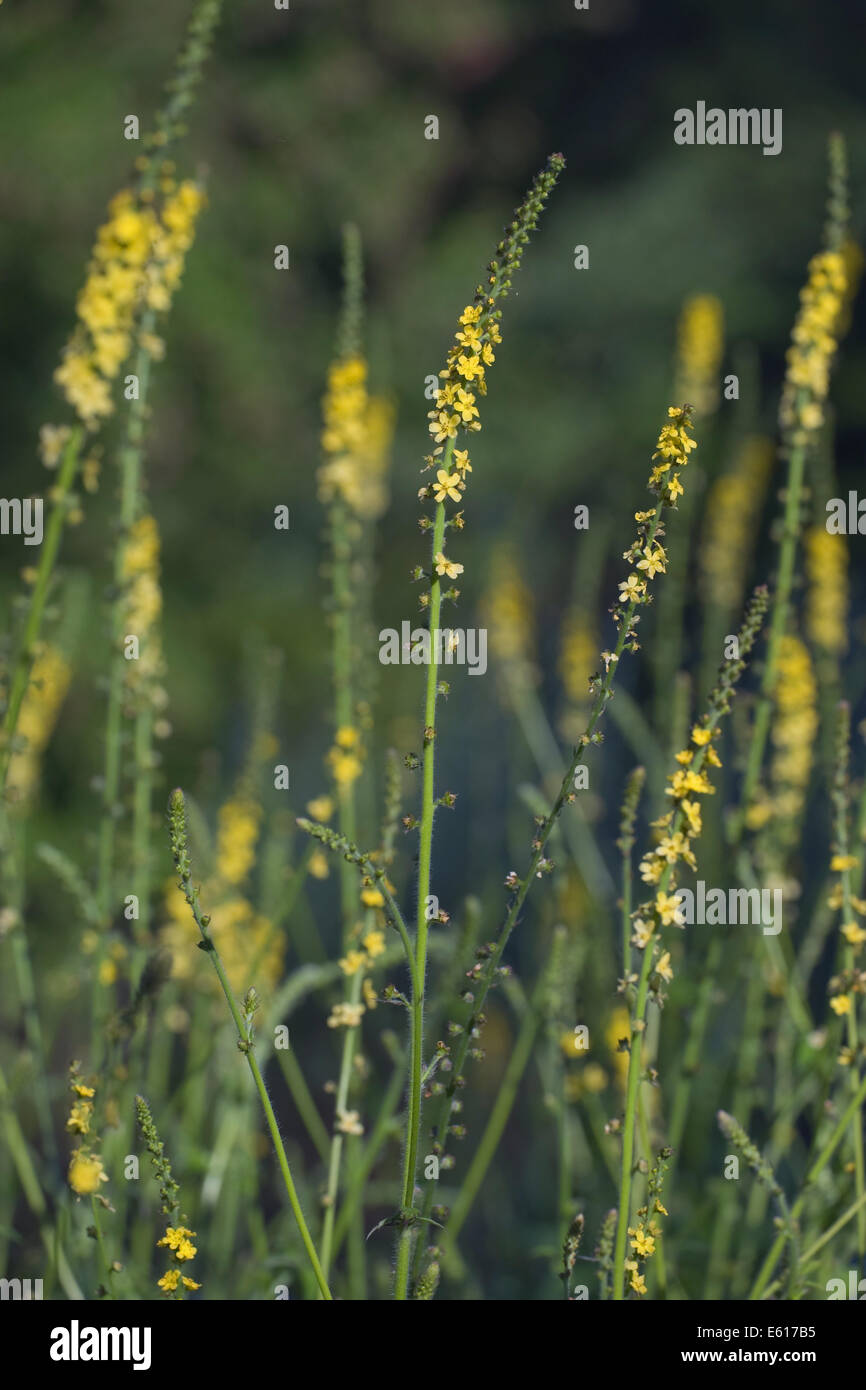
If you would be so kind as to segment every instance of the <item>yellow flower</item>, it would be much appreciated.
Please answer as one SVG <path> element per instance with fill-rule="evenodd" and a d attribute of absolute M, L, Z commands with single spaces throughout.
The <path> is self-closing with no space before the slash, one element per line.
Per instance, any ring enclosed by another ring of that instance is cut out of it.
<path fill-rule="evenodd" d="M 805 559 L 808 582 L 805 622 L 808 636 L 813 645 L 835 657 L 844 656 L 848 646 L 848 553 L 846 537 L 829 533 L 822 524 L 808 530 L 804 538 Z"/>
<path fill-rule="evenodd" d="M 700 836 L 702 827 L 700 803 L 684 798 L 681 802 L 681 808 L 688 820 L 689 832 L 694 837 Z"/>
<path fill-rule="evenodd" d="M 326 879 L 329 875 L 329 867 L 327 858 L 322 850 L 316 849 L 311 855 L 308 864 L 308 868 L 309 872 L 313 878 L 320 880 Z"/>
<path fill-rule="evenodd" d="M 371 979 L 367 978 L 363 982 L 362 988 L 365 1002 L 367 1009 L 371 1010 L 376 1008 L 378 1004 L 378 1000 L 375 988 Z"/>
<path fill-rule="evenodd" d="M 95 1097 L 95 1089 L 80 1083 L 74 1083 L 71 1088 L 76 1095 L 82 1098 L 89 1099 Z"/>
<path fill-rule="evenodd" d="M 633 1291 L 640 1295 L 646 1294 L 647 1288 L 644 1276 L 633 1271 L 631 1275 L 630 1286 Z"/>
<path fill-rule="evenodd" d="M 679 398 L 692 402 L 701 414 L 709 413 L 717 407 L 719 395 L 718 379 L 724 344 L 724 321 L 722 304 L 716 296 L 700 294 L 688 299 L 684 304 L 678 326 L 678 364 L 676 391 Z"/>
<path fill-rule="evenodd" d="M 356 748 L 360 741 L 360 734 L 357 728 L 353 726 L 342 726 L 335 732 L 335 742 L 340 749 L 350 750 Z"/>
<path fill-rule="evenodd" d="M 853 855 L 834 855 L 831 860 L 830 866 L 831 872 L 844 872 L 856 868 L 858 863 L 857 857 Z"/>
<path fill-rule="evenodd" d="M 830 998 L 830 1006 L 838 1016 L 846 1015 L 851 1012 L 852 1003 L 851 996 L 844 993 Z"/>
<path fill-rule="evenodd" d="M 90 1119 L 94 1107 L 86 1101 L 77 1101 L 72 1105 L 69 1117 L 66 1122 L 66 1128 L 73 1133 L 87 1134 L 90 1129 Z"/>
<path fill-rule="evenodd" d="M 174 1292 L 177 1288 L 181 1276 L 179 1270 L 175 1269 L 170 1269 L 157 1281 L 158 1287 L 162 1289 L 166 1292 Z"/>
<path fill-rule="evenodd" d="M 653 1255 L 655 1248 L 655 1242 L 652 1236 L 648 1235 L 641 1225 L 636 1228 L 628 1228 L 628 1234 L 632 1238 L 630 1243 L 633 1249 L 639 1257 L 647 1257 Z"/>
<path fill-rule="evenodd" d="M 705 727 L 698 725 L 693 727 L 691 734 L 691 740 L 699 747 L 709 744 L 712 737 L 712 731 Z"/>
<path fill-rule="evenodd" d="M 333 798 L 323 795 L 308 801 L 306 809 L 311 818 L 322 823 L 327 823 L 332 817 L 334 810 Z"/>
<path fill-rule="evenodd" d="M 262 813 L 260 806 L 249 800 L 237 799 L 226 802 L 220 809 L 218 815 L 217 854 L 219 874 L 224 882 L 233 885 L 240 885 L 248 876 L 255 862 L 255 855 Z"/>
<path fill-rule="evenodd" d="M 646 593 L 646 586 L 636 573 L 631 573 L 626 580 L 621 582 L 619 586 L 619 602 L 636 602 Z"/>
<path fill-rule="evenodd" d="M 362 944 L 370 958 L 374 959 L 385 951 L 385 934 L 377 929 L 366 934 L 362 940 Z"/>
<path fill-rule="evenodd" d="M 348 976 L 355 974 L 358 970 L 365 966 L 367 962 L 367 957 L 365 953 L 353 949 L 348 951 L 346 956 L 338 961 L 341 970 Z"/>
<path fill-rule="evenodd" d="M 344 1111 L 338 1115 L 336 1128 L 341 1132 L 350 1135 L 358 1136 L 363 1135 L 364 1129 L 359 1119 L 359 1112 L 356 1110 Z"/>
<path fill-rule="evenodd" d="M 200 1284 L 185 1276 L 182 1276 L 182 1282 L 183 1286 L 191 1290 L 198 1290 L 201 1286 Z"/>
<path fill-rule="evenodd" d="M 856 923 L 852 922 L 843 925 L 841 929 L 844 936 L 849 945 L 857 947 L 866 941 L 866 931 Z"/>
<path fill-rule="evenodd" d="M 634 922 L 634 930 L 630 941 L 639 949 L 644 949 L 653 935 L 654 923 L 648 923 L 640 918 L 636 918 Z"/>
<path fill-rule="evenodd" d="M 463 450 L 455 449 L 453 455 L 454 465 L 462 477 L 465 477 L 465 473 L 473 471 L 470 463 L 468 450 Z"/>
<path fill-rule="evenodd" d="M 359 1003 L 355 1004 L 345 1001 L 334 1004 L 330 1015 L 327 1020 L 327 1027 L 332 1028 L 344 1027 L 348 1028 L 358 1026 L 365 1011 L 365 1006 Z"/>
<path fill-rule="evenodd" d="M 361 895 L 361 902 L 368 907 L 375 908 L 384 906 L 385 900 L 382 893 L 378 889 L 371 887 L 362 888 Z"/>
<path fill-rule="evenodd" d="M 670 952 L 665 952 L 658 960 L 655 965 L 655 970 L 665 982 L 670 982 L 673 978 L 673 972 L 670 965 Z"/>
<path fill-rule="evenodd" d="M 360 776 L 362 769 L 361 760 L 353 753 L 341 753 L 335 749 L 331 749 L 328 755 L 328 761 L 332 769 L 334 778 L 338 786 L 345 787 L 350 785 Z"/>
<path fill-rule="evenodd" d="M 74 1152 L 71 1156 L 68 1174 L 69 1185 L 78 1195 L 90 1195 L 98 1190 L 100 1183 L 107 1182 L 108 1178 L 104 1171 L 101 1160 L 98 1156 L 79 1149 Z"/>
<path fill-rule="evenodd" d="M 71 434 L 71 429 L 67 426 L 54 426 L 46 423 L 40 428 L 39 441 L 39 447 L 41 459 L 45 467 L 52 468 L 57 466 Z"/>
<path fill-rule="evenodd" d="M 643 557 L 637 564 L 637 568 L 645 571 L 649 579 L 653 578 L 657 572 L 666 572 L 666 553 L 659 544 L 653 548 L 645 547 L 642 553 Z"/>
<path fill-rule="evenodd" d="M 458 487 L 459 474 L 450 474 L 447 470 L 441 469 L 437 471 L 437 480 L 433 485 L 434 497 L 437 502 L 442 503 L 447 497 L 454 501 L 461 501 L 461 494 Z"/>
<path fill-rule="evenodd" d="M 197 1253 L 196 1248 L 191 1243 L 191 1238 L 197 1234 L 182 1225 L 176 1228 L 168 1226 L 165 1235 L 157 1243 L 158 1247 L 168 1246 L 175 1254 L 175 1258 L 179 1261 L 190 1259 Z"/>
<path fill-rule="evenodd" d="M 36 794 L 39 783 L 41 760 L 53 732 L 70 683 L 71 669 L 61 652 L 55 647 L 45 646 L 36 657 L 19 715 L 16 745 L 9 761 L 8 774 L 8 786 L 15 791 L 16 802 L 23 810 Z"/>
<path fill-rule="evenodd" d="M 464 566 L 455 562 L 448 560 L 441 550 L 434 556 L 436 571 L 439 575 L 445 575 L 449 578 L 455 578 L 464 571 Z"/>
<path fill-rule="evenodd" d="M 116 981 L 118 974 L 117 966 L 112 960 L 102 960 L 99 965 L 97 974 L 100 985 L 107 987 Z"/>
<path fill-rule="evenodd" d="M 677 916 L 681 906 L 678 898 L 674 895 L 668 895 L 660 891 L 655 898 L 655 909 L 658 914 L 663 925 L 669 925 L 676 922 Z"/>

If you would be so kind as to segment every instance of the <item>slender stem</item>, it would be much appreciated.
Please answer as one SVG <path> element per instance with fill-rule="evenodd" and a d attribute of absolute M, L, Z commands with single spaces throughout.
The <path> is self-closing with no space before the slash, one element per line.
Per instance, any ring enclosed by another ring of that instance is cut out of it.
<path fill-rule="evenodd" d="M 753 801 L 760 777 L 770 725 L 778 667 L 778 656 L 787 625 L 790 606 L 804 487 L 806 448 L 802 444 L 791 447 L 778 573 L 768 632 L 765 662 L 749 747 L 739 809 L 731 821 L 731 841 L 735 846 L 741 840 L 745 827 L 745 818 Z"/>
<path fill-rule="evenodd" d="M 486 1175 L 511 1113 L 519 1086 L 529 1061 L 541 1021 L 540 988 L 523 1018 L 492 1109 L 480 1141 L 471 1162 L 457 1199 L 451 1208 L 447 1227 L 448 1247 L 455 1245 Z M 541 985 L 548 983 L 542 978 Z"/>
<path fill-rule="evenodd" d="M 653 953 L 650 944 L 645 947 L 633 1018 L 630 1043 L 618 1212 L 614 1256 L 612 1299 L 620 1302 L 624 1296 L 624 1276 L 625 1246 L 630 1213 L 631 1188 L 638 1092 L 642 1068 L 643 1028 L 635 1029 L 635 1024 L 644 1024 L 645 1018 Z M 667 882 L 660 885 L 660 891 L 666 891 Z"/>
<path fill-rule="evenodd" d="M 847 861 L 849 849 L 848 803 L 849 799 L 847 782 L 850 730 L 850 709 L 844 703 L 840 708 L 840 754 L 835 787 L 837 853 Z M 865 1190 L 863 1128 L 859 1111 L 853 1117 L 851 1134 L 854 1156 L 856 1191 L 858 1199 L 863 1197 Z M 851 868 L 841 870 L 842 912 L 843 925 L 854 921 Z M 859 1056 L 859 1041 L 855 994 L 845 1021 L 847 1042 L 854 1060 Z M 866 1210 L 861 1207 L 857 1214 L 857 1250 L 861 1262 L 866 1251 Z M 855 963 L 855 950 L 847 944 L 844 951 L 845 968 L 849 975 L 853 974 Z M 853 1091 L 857 1088 L 857 1074 L 853 1064 L 848 1079 L 849 1088 Z"/>
<path fill-rule="evenodd" d="M 97 904 L 104 929 L 109 924 L 112 910 L 117 801 L 120 787 L 120 747 L 123 706 L 124 659 L 122 651 L 124 608 L 124 545 L 129 529 L 137 519 L 140 502 L 141 464 L 151 361 L 150 355 L 144 347 L 139 347 L 135 361 L 134 373 L 138 379 L 138 398 L 130 403 L 124 441 L 119 453 L 120 487 L 119 532 L 114 554 L 111 664 L 106 722 L 101 815 L 98 848 Z M 151 334 L 155 320 L 153 311 L 146 311 L 142 318 L 141 329 L 143 334 Z"/>
<path fill-rule="evenodd" d="M 472 1028 L 483 1008 L 509 940 L 532 884 L 543 872 L 541 867 L 552 831 L 564 807 L 573 798 L 574 773 L 594 741 L 595 731 L 613 694 L 614 677 L 631 631 L 637 605 L 633 599 L 625 609 L 616 645 L 602 680 L 584 732 L 576 745 L 556 798 L 533 839 L 533 851 L 526 874 L 513 891 L 498 938 L 487 959 L 486 966 L 473 989 L 474 998 L 471 1015 L 464 1025 L 453 1060 L 452 1078 L 442 1099 L 436 1122 L 437 1152 L 442 1154 L 447 1146 L 448 1128 L 454 1097 L 470 1045 Z M 651 546 L 661 519 L 662 506 L 658 503 L 648 529 L 646 545 Z M 424 1215 L 428 1215 L 433 1203 L 432 1189 L 425 1202 Z"/>
<path fill-rule="evenodd" d="M 328 1277 L 331 1263 L 341 1162 L 345 1135 L 336 1125 L 331 1140 L 327 1185 L 325 1199 L 325 1212 L 321 1245 L 321 1257 L 324 1276 Z M 335 1108 L 337 1121 L 346 1110 L 358 1027 L 346 1027 L 343 1045 Z M 360 1000 L 362 972 L 359 968 L 350 979 L 348 1002 L 356 1006 Z"/>
<path fill-rule="evenodd" d="M 426 684 L 423 764 L 422 809 L 420 830 L 416 924 L 415 969 L 410 1017 L 409 1089 L 402 1191 L 402 1207 L 404 1214 L 412 1210 L 420 1135 L 423 1058 L 423 1018 L 428 929 L 427 900 L 430 893 L 433 823 L 435 814 L 434 793 L 436 718 L 436 704 L 438 683 L 437 640 L 442 598 L 441 581 L 432 562 L 429 608 L 430 650 Z M 400 1230 L 395 1271 L 394 1298 L 404 1301 L 407 1297 L 412 1228 L 407 1222 Z M 431 556 L 435 556 L 444 547 L 445 505 L 440 501 L 435 512 Z M 449 438 L 442 467 L 449 473 L 455 440 Z"/>
<path fill-rule="evenodd" d="M 236 1002 L 218 951 L 212 939 L 198 902 L 198 890 L 191 886 L 181 794 L 174 793 L 171 802 L 172 845 L 184 893 L 200 932 L 205 950 L 210 956 L 238 1033 L 239 1048 L 246 1056 L 267 1122 L 293 1214 L 322 1297 L 332 1302 L 332 1296 L 303 1213 L 271 1102 L 253 1048 L 251 1023 L 246 1025 Z"/>

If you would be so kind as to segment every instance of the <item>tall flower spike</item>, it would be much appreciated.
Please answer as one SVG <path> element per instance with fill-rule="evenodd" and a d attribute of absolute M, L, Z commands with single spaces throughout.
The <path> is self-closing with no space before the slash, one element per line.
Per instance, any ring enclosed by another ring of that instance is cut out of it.
<path fill-rule="evenodd" d="M 461 429 L 469 434 L 481 429 L 477 399 L 486 394 L 486 370 L 495 360 L 494 347 L 501 342 L 499 302 L 509 293 L 514 275 L 519 268 L 525 247 L 549 196 L 565 166 L 564 157 L 558 153 L 550 156 L 545 167 L 536 177 L 524 201 L 516 211 L 487 268 L 486 283 L 477 287 L 472 303 L 466 306 L 460 317 L 454 343 L 448 351 L 445 368 L 438 374 L 442 383 L 435 396 L 435 409 L 429 412 L 429 430 L 436 447 L 427 462 L 429 468 L 441 453 L 447 440 L 451 451 Z M 447 489 L 447 495 L 457 501 L 466 484 L 466 475 L 471 469 L 468 454 L 458 452 L 454 455 L 457 472 L 454 491 Z M 438 480 L 445 487 L 444 478 Z"/>

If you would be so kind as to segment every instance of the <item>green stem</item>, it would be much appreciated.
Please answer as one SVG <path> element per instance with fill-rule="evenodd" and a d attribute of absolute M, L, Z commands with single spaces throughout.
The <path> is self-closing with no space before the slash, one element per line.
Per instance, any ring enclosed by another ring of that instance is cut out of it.
<path fill-rule="evenodd" d="M 435 813 L 434 796 L 436 713 L 438 673 L 436 634 L 439 626 L 442 597 L 441 582 L 431 561 L 431 583 L 429 607 L 430 650 L 426 684 L 421 826 L 420 830 L 416 924 L 415 975 L 410 1012 L 410 1048 L 408 1108 L 401 1203 L 404 1217 L 412 1210 L 420 1135 L 423 1058 L 423 1018 L 428 929 L 427 900 L 430 893 L 433 826 Z M 400 1231 L 395 1272 L 394 1296 L 398 1301 L 407 1299 L 412 1235 L 412 1227 L 407 1220 Z M 431 553 L 433 557 L 444 548 L 445 505 L 440 501 L 435 512 Z M 454 447 L 454 439 L 449 439 L 442 467 L 449 473 Z"/>
<path fill-rule="evenodd" d="M 251 1030 L 247 1028 L 240 1013 L 218 951 L 208 931 L 197 902 L 197 890 L 189 888 L 189 871 L 184 878 L 184 892 L 217 975 L 237 1030 L 240 1050 L 245 1054 L 260 1100 L 271 1136 L 293 1214 L 322 1297 L 332 1302 L 332 1296 L 305 1219 L 295 1187 L 283 1142 L 268 1093 L 253 1049 Z"/>
<path fill-rule="evenodd" d="M 331 1144 L 325 1203 L 325 1213 L 321 1245 L 321 1258 L 324 1275 L 328 1277 L 331 1263 L 341 1162 L 345 1135 L 335 1126 Z M 345 1031 L 335 1107 L 337 1120 L 345 1111 L 348 1098 L 358 1027 L 348 1027 Z M 350 979 L 348 1001 L 355 1006 L 359 1003 L 361 990 L 362 972 L 359 968 Z"/>
<path fill-rule="evenodd" d="M 806 449 L 803 444 L 791 447 L 778 574 L 768 632 L 766 655 L 760 690 L 748 752 L 740 804 L 737 814 L 731 821 L 731 840 L 736 846 L 742 838 L 747 813 L 754 799 L 761 773 L 772 713 L 780 646 L 786 630 L 790 606 L 804 487 Z"/>
<path fill-rule="evenodd" d="M 866 1077 L 864 1077 L 818 1156 L 808 1172 L 802 1189 L 790 1212 L 791 1222 L 796 1221 L 809 1194 L 809 1190 L 820 1175 L 846 1133 L 853 1117 L 866 1098 Z M 777 1237 L 762 1266 L 749 1295 L 749 1301 L 755 1301 L 761 1297 L 788 1235 L 784 1232 Z"/>

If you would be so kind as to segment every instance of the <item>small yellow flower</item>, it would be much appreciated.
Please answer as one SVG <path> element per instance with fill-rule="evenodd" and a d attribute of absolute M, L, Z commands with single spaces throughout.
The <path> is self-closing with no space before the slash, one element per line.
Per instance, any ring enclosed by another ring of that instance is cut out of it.
<path fill-rule="evenodd" d="M 843 925 L 841 929 L 844 936 L 849 945 L 856 947 L 862 944 L 866 939 L 866 931 L 856 923 L 852 922 Z"/>
<path fill-rule="evenodd" d="M 371 887 L 366 887 L 361 892 L 361 900 L 364 905 L 371 908 L 382 907 L 385 901 L 383 895 L 378 889 Z"/>
<path fill-rule="evenodd" d="M 335 739 L 337 746 L 348 751 L 354 748 L 358 745 L 360 739 L 360 735 L 357 729 L 352 726 L 342 726 L 336 730 Z"/>
<path fill-rule="evenodd" d="M 175 1291 L 181 1276 L 179 1270 L 175 1269 L 169 1269 L 158 1281 L 158 1286 L 166 1292 L 171 1292 Z"/>
<path fill-rule="evenodd" d="M 167 1246 L 173 1251 L 176 1259 L 180 1262 L 192 1259 L 197 1252 L 197 1248 L 191 1243 L 191 1239 L 196 1233 L 182 1226 L 175 1228 L 168 1226 L 165 1235 L 157 1243 L 158 1247 Z"/>
<path fill-rule="evenodd" d="M 68 1174 L 69 1185 L 78 1195 L 90 1195 L 97 1191 L 100 1183 L 108 1181 L 100 1158 L 96 1155 L 77 1150 L 71 1156 Z"/>
<path fill-rule="evenodd" d="M 646 586 L 635 572 L 628 576 L 627 580 L 621 582 L 619 586 L 619 602 L 637 602 L 643 595 L 646 591 Z"/>
<path fill-rule="evenodd" d="M 87 1102 L 77 1101 L 72 1107 L 66 1123 L 66 1128 L 73 1133 L 87 1134 L 90 1129 L 90 1117 L 94 1107 Z"/>
<path fill-rule="evenodd" d="M 376 991 L 371 979 L 367 978 L 363 982 L 362 986 L 365 1003 L 368 1010 L 376 1009 L 378 1002 Z"/>
<path fill-rule="evenodd" d="M 830 867 L 831 871 L 836 872 L 844 872 L 856 868 L 858 863 L 857 857 L 852 855 L 834 855 L 831 860 Z"/>
<path fill-rule="evenodd" d="M 318 849 L 311 854 L 308 864 L 308 869 L 311 876 L 316 879 L 321 880 L 326 879 L 329 875 L 329 867 L 327 857 L 322 850 Z"/>
<path fill-rule="evenodd" d="M 341 1132 L 349 1135 L 358 1136 L 363 1135 L 364 1131 L 363 1126 L 359 1119 L 359 1113 L 356 1109 L 339 1113 L 336 1128 Z"/>
<path fill-rule="evenodd" d="M 434 496 L 436 501 L 440 503 L 449 498 L 454 501 L 461 501 L 461 496 L 458 486 L 459 474 L 452 474 L 440 468 L 437 472 L 437 481 L 433 485 Z"/>
<path fill-rule="evenodd" d="M 198 1290 L 201 1286 L 200 1284 L 185 1276 L 182 1276 L 182 1284 L 187 1288 L 191 1290 Z"/>
<path fill-rule="evenodd" d="M 639 949 L 644 949 L 653 935 L 653 924 L 637 918 L 634 923 L 634 931 L 630 941 Z"/>
<path fill-rule="evenodd" d="M 674 895 L 668 895 L 660 891 L 656 896 L 655 907 L 663 925 L 669 925 L 677 922 L 677 915 L 680 910 L 681 905 L 678 898 Z"/>
<path fill-rule="evenodd" d="M 641 1225 L 636 1228 L 628 1228 L 628 1234 L 632 1238 L 630 1244 L 637 1255 L 643 1258 L 650 1256 L 654 1253 L 655 1247 L 655 1242 L 652 1236 L 647 1234 Z"/>
<path fill-rule="evenodd" d="M 100 962 L 98 970 L 98 979 L 100 984 L 104 987 L 110 986 L 116 981 L 118 974 L 117 965 L 112 961 L 108 960 L 104 960 Z"/>
<path fill-rule="evenodd" d="M 681 807 L 688 820 L 690 834 L 694 836 L 700 835 L 702 827 L 700 803 L 687 799 L 683 799 L 681 803 Z"/>
<path fill-rule="evenodd" d="M 448 560 L 441 550 L 435 557 L 435 562 L 436 572 L 440 575 L 444 575 L 450 578 L 455 578 L 464 571 L 464 565 Z"/>
<path fill-rule="evenodd" d="M 349 1028 L 358 1026 L 365 1011 L 364 1005 L 344 1001 L 338 1003 L 333 1007 L 330 1015 L 327 1020 L 327 1026 L 331 1028 L 344 1027 Z"/>
<path fill-rule="evenodd" d="M 655 966 L 655 970 L 665 982 L 670 982 L 673 978 L 673 972 L 670 963 L 670 952 L 665 952 L 658 960 Z"/>
<path fill-rule="evenodd" d="M 71 1088 L 77 1096 L 87 1099 L 95 1097 L 95 1089 L 79 1083 L 74 1083 Z"/>
<path fill-rule="evenodd" d="M 366 954 L 353 949 L 348 952 L 346 956 L 338 961 L 339 966 L 347 976 L 353 975 L 367 963 L 367 958 Z"/>
<path fill-rule="evenodd" d="M 307 803 L 307 811 L 311 818 L 319 822 L 326 823 L 331 819 L 334 811 L 334 803 L 331 797 L 323 795 L 313 799 Z"/>
<path fill-rule="evenodd" d="M 383 931 L 375 930 L 366 934 L 362 940 L 362 944 L 369 957 L 374 959 L 385 951 L 385 936 Z"/>
<path fill-rule="evenodd" d="M 832 997 L 829 1002 L 831 1007 L 838 1016 L 847 1015 L 851 1010 L 852 1003 L 851 996 L 845 993 Z"/>
<path fill-rule="evenodd" d="M 666 569 L 666 553 L 661 546 L 657 545 L 653 548 L 646 546 L 642 553 L 643 557 L 637 564 L 637 568 L 645 571 L 649 579 L 653 578 L 658 571 L 664 573 Z"/>
<path fill-rule="evenodd" d="M 710 741 L 712 734 L 711 730 L 701 726 L 697 725 L 692 728 L 691 737 L 692 741 L 699 747 L 707 745 Z"/>

